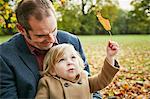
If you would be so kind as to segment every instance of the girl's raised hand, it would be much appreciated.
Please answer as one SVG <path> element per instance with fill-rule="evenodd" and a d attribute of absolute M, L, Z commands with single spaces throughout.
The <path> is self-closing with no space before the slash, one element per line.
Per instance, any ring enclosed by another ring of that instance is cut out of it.
<path fill-rule="evenodd" d="M 107 50 L 107 56 L 109 57 L 113 57 L 117 54 L 119 50 L 119 46 L 117 42 L 113 41 L 109 41 L 108 43 Z"/>

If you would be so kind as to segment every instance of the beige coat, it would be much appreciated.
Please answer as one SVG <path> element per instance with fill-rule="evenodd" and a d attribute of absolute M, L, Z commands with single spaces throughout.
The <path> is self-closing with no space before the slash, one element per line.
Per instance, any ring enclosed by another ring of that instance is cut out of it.
<path fill-rule="evenodd" d="M 38 90 L 36 97 L 36 99 L 91 99 L 91 93 L 102 89 L 106 87 L 112 80 L 116 73 L 118 72 L 119 68 L 117 68 L 109 64 L 107 60 L 105 60 L 104 65 L 101 72 L 100 72 L 96 75 L 89 78 L 85 72 L 81 73 L 80 77 L 77 82 L 73 83 L 74 82 L 67 81 L 61 78 L 50 76 L 52 75 L 44 76 L 44 77 L 40 79 L 39 83 Z"/>

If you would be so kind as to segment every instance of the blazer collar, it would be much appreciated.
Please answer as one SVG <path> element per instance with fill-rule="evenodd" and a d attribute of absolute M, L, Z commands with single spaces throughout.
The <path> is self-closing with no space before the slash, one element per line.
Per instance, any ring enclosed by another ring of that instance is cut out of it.
<path fill-rule="evenodd" d="M 18 54 L 24 63 L 31 71 L 34 75 L 37 81 L 39 78 L 39 74 L 40 76 L 38 69 L 38 64 L 34 55 L 32 54 L 31 53 L 26 44 L 24 37 L 20 34 L 17 36 L 19 36 L 16 41 L 16 45 L 18 50 Z"/>

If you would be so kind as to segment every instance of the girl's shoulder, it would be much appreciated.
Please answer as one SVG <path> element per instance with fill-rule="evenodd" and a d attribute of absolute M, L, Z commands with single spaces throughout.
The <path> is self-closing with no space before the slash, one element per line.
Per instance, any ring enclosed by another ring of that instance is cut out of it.
<path fill-rule="evenodd" d="M 44 76 L 43 74 L 40 80 L 49 80 L 53 78 L 52 75 L 48 74 L 44 74 Z"/>

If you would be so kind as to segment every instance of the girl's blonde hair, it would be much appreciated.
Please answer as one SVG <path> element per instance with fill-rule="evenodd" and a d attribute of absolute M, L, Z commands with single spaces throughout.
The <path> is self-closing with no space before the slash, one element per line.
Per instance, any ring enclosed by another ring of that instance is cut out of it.
<path fill-rule="evenodd" d="M 51 48 L 47 53 L 44 59 L 43 66 L 43 70 L 42 75 L 46 74 L 50 74 L 50 72 L 53 68 L 54 69 L 55 64 L 61 59 L 59 58 L 62 58 L 64 54 L 64 52 L 70 48 L 74 48 L 73 49 L 75 48 L 70 44 L 61 44 L 57 45 Z M 79 67 L 82 71 L 84 67 L 84 65 L 83 61 L 79 53 L 75 50 L 76 54 L 76 58 L 78 59 L 79 63 Z"/>

